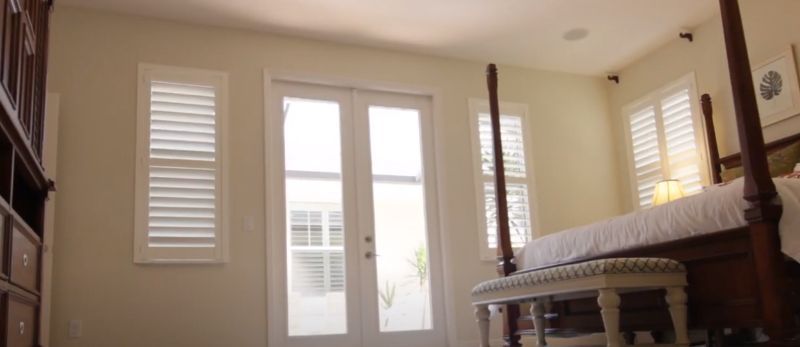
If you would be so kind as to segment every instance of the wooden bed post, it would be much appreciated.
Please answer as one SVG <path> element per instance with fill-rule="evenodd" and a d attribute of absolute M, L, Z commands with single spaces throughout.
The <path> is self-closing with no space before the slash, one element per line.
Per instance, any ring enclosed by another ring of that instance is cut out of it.
<path fill-rule="evenodd" d="M 747 50 L 743 26 L 738 0 L 719 0 L 733 94 L 734 105 L 740 143 L 742 164 L 744 171 L 744 198 L 753 205 L 745 211 L 745 217 L 749 224 L 754 262 L 759 289 L 763 328 L 770 337 L 770 345 L 797 345 L 796 341 L 792 344 L 794 320 L 790 305 L 785 266 L 780 248 L 778 224 L 782 211 L 780 206 L 774 203 L 777 193 L 768 168 L 766 153 Z"/>
<path fill-rule="evenodd" d="M 497 268 L 499 276 L 507 276 L 516 271 L 516 266 L 513 261 L 514 256 L 510 236 L 504 165 L 502 146 L 498 93 L 497 70 L 495 64 L 488 64 L 486 72 L 490 106 L 490 116 L 492 127 L 493 151 L 495 186 L 495 194 L 497 222 L 497 253 L 499 262 Z M 521 346 L 520 338 L 517 334 L 518 319 L 520 315 L 518 305 L 506 305 L 504 317 L 504 336 L 505 346 L 512 347 Z"/>
<path fill-rule="evenodd" d="M 701 97 L 701 107 L 703 112 L 708 148 L 709 161 L 711 165 L 711 179 L 714 184 L 720 183 L 722 182 L 721 175 L 721 169 L 720 157 L 713 118 L 713 109 L 710 94 L 703 94 Z"/>

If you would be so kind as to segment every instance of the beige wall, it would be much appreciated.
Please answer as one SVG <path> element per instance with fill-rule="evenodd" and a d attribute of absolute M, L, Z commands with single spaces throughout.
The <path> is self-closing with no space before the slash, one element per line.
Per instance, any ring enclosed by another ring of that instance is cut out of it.
<path fill-rule="evenodd" d="M 419 86 L 441 90 L 441 116 L 446 128 L 440 130 L 441 159 L 438 168 L 447 179 L 440 182 L 446 258 L 452 345 L 473 345 L 476 336 L 468 294 L 474 283 L 494 276 L 492 264 L 478 261 L 467 102 L 470 97 L 485 97 L 484 64 L 233 30 L 188 25 L 60 7 L 54 13 L 49 90 L 61 94 L 58 176 L 51 340 L 53 346 L 143 347 L 266 346 L 266 291 L 277 283 L 266 283 L 265 244 L 265 232 L 262 68 Z M 223 266 L 140 266 L 132 263 L 136 84 L 137 63 L 143 62 L 221 70 L 230 73 L 230 141 L 231 261 Z M 617 214 L 621 212 L 617 164 L 609 118 L 606 83 L 603 79 L 506 67 L 500 67 L 502 100 L 530 104 L 540 226 L 548 232 Z M 67 338 L 67 323 L 71 318 L 83 320 L 83 338 Z M 243 231 L 242 220 L 247 216 L 255 216 L 257 232 Z"/>
<path fill-rule="evenodd" d="M 668 44 L 620 71 L 621 84 L 610 86 L 610 103 L 620 168 L 626 167 L 626 148 L 623 131 L 621 110 L 623 106 L 674 80 L 694 70 L 699 94 L 710 93 L 714 107 L 714 121 L 722 156 L 740 151 L 733 107 L 730 82 L 721 24 L 718 14 L 713 19 L 694 30 L 695 39 L 693 43 L 677 38 Z M 751 65 L 756 65 L 784 51 L 790 44 L 794 45 L 795 56 L 800 56 L 800 30 L 796 29 L 797 18 L 800 18 L 800 2 L 793 0 L 740 0 Z M 765 138 L 769 141 L 800 132 L 800 117 L 795 117 L 764 128 Z M 628 170 L 621 170 L 619 186 L 629 191 Z M 631 209 L 631 193 L 622 193 L 626 208 Z"/>

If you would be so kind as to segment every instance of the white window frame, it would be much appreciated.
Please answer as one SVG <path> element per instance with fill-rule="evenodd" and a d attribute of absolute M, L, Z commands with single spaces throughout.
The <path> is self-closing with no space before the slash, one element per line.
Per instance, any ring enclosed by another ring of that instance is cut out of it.
<path fill-rule="evenodd" d="M 224 263 L 229 261 L 229 245 L 228 172 L 227 154 L 228 104 L 228 73 L 219 71 L 141 63 L 138 67 L 138 88 L 136 142 L 135 215 L 134 222 L 134 262 L 139 264 Z M 216 130 L 215 170 L 217 179 L 215 190 L 218 203 L 216 213 L 215 247 L 206 249 L 192 248 L 181 249 L 175 248 L 152 248 L 148 246 L 148 234 L 150 143 L 150 89 L 152 80 L 157 80 L 193 84 L 214 85 L 216 92 L 215 106 Z"/>
<path fill-rule="evenodd" d="M 707 186 L 710 182 L 710 175 L 711 169 L 708 157 L 708 149 L 706 125 L 700 107 L 698 93 L 696 85 L 696 77 L 693 71 L 665 85 L 630 103 L 623 106 L 621 116 L 624 129 L 628 167 L 630 197 L 634 210 L 640 210 L 646 208 L 639 205 L 638 187 L 637 176 L 634 164 L 633 149 L 629 117 L 632 113 L 640 110 L 648 106 L 653 106 L 656 114 L 656 123 L 660 152 L 666 153 L 666 141 L 663 137 L 664 130 L 662 117 L 661 102 L 663 98 L 684 88 L 688 88 L 699 160 L 698 164 L 702 185 Z M 666 156 L 662 156 L 661 168 L 664 179 L 669 179 L 671 175 L 667 161 Z"/>
<path fill-rule="evenodd" d="M 490 113 L 490 106 L 488 100 L 484 99 L 470 98 L 468 102 L 469 108 L 469 121 L 472 150 L 475 194 L 479 243 L 478 243 L 480 259 L 486 261 L 497 261 L 496 248 L 488 247 L 487 222 L 485 215 L 485 198 L 484 183 L 489 182 L 494 182 L 494 176 L 483 175 L 480 147 L 478 118 L 481 113 Z M 528 105 L 519 103 L 500 102 L 499 107 L 501 115 L 517 116 L 521 118 L 523 131 L 524 153 L 526 174 L 524 178 L 506 176 L 506 184 L 518 183 L 527 185 L 529 215 L 531 219 L 531 239 L 538 237 L 540 230 L 537 197 L 535 188 L 533 151 L 532 140 L 530 133 Z"/>

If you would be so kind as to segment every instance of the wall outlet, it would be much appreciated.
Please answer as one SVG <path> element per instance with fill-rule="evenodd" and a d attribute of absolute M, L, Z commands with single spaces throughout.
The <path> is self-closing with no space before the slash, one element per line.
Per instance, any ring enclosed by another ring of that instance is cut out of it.
<path fill-rule="evenodd" d="M 77 338 L 82 336 L 82 321 L 80 320 L 70 320 L 68 323 L 68 336 L 71 338 Z"/>

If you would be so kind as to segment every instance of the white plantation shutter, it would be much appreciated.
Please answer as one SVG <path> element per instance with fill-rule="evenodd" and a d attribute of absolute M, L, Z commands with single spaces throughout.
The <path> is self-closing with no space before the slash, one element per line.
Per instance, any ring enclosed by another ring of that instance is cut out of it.
<path fill-rule="evenodd" d="M 655 184 L 664 178 L 661 163 L 661 155 L 657 129 L 655 108 L 652 106 L 648 106 L 640 111 L 635 113 L 630 116 L 630 126 L 633 154 L 633 163 L 636 177 L 637 187 L 637 200 L 640 206 L 649 206 L 653 197 Z"/>
<path fill-rule="evenodd" d="M 690 98 L 689 89 L 686 88 L 661 100 L 664 133 L 667 150 L 667 157 L 669 164 L 670 178 L 680 180 L 687 194 L 693 194 L 701 191 L 703 183 L 700 168 L 701 157 L 698 147 Z"/>
<path fill-rule="evenodd" d="M 652 206 L 654 187 L 657 182 L 664 179 L 675 179 L 680 180 L 687 194 L 693 194 L 701 191 L 706 178 L 705 167 L 703 163 L 705 144 L 704 134 L 697 130 L 700 122 L 699 115 L 694 111 L 692 93 L 693 88 L 692 79 L 686 78 L 649 96 L 632 108 L 626 107 L 628 114 L 628 131 L 635 188 L 635 200 L 640 208 Z"/>
<path fill-rule="evenodd" d="M 532 239 L 533 221 L 531 212 L 530 189 L 527 165 L 525 120 L 524 116 L 527 112 L 525 105 L 503 104 L 501 108 L 500 130 L 502 142 L 508 206 L 510 234 L 513 248 L 520 248 Z M 476 151 L 476 193 L 483 198 L 478 201 L 479 208 L 484 212 L 478 217 L 481 234 L 481 257 L 486 260 L 493 260 L 496 256 L 497 238 L 497 222 L 496 199 L 494 183 L 494 157 L 492 139 L 492 128 L 487 104 L 471 101 L 472 125 L 474 136 L 474 147 Z"/>
<path fill-rule="evenodd" d="M 305 208 L 296 206 L 290 209 L 289 215 L 291 235 L 290 240 L 291 265 L 290 278 L 290 291 L 306 295 L 324 295 L 331 292 L 343 292 L 345 283 L 345 267 L 344 258 L 342 212 L 337 210 Z"/>
<path fill-rule="evenodd" d="M 218 73 L 191 72 L 173 68 L 143 67 L 141 71 L 139 126 L 138 134 L 136 247 L 135 252 L 137 262 L 204 261 L 223 261 L 226 255 L 223 221 L 223 178 L 221 149 L 225 77 Z"/>
<path fill-rule="evenodd" d="M 525 164 L 525 153 L 522 122 L 522 118 L 517 116 L 511 116 L 503 115 L 501 118 L 501 135 L 503 151 L 505 173 L 507 177 L 525 177 L 526 173 Z M 482 169 L 484 175 L 494 175 L 494 167 L 492 133 L 491 121 L 488 114 L 481 114 L 478 123 Z"/>

